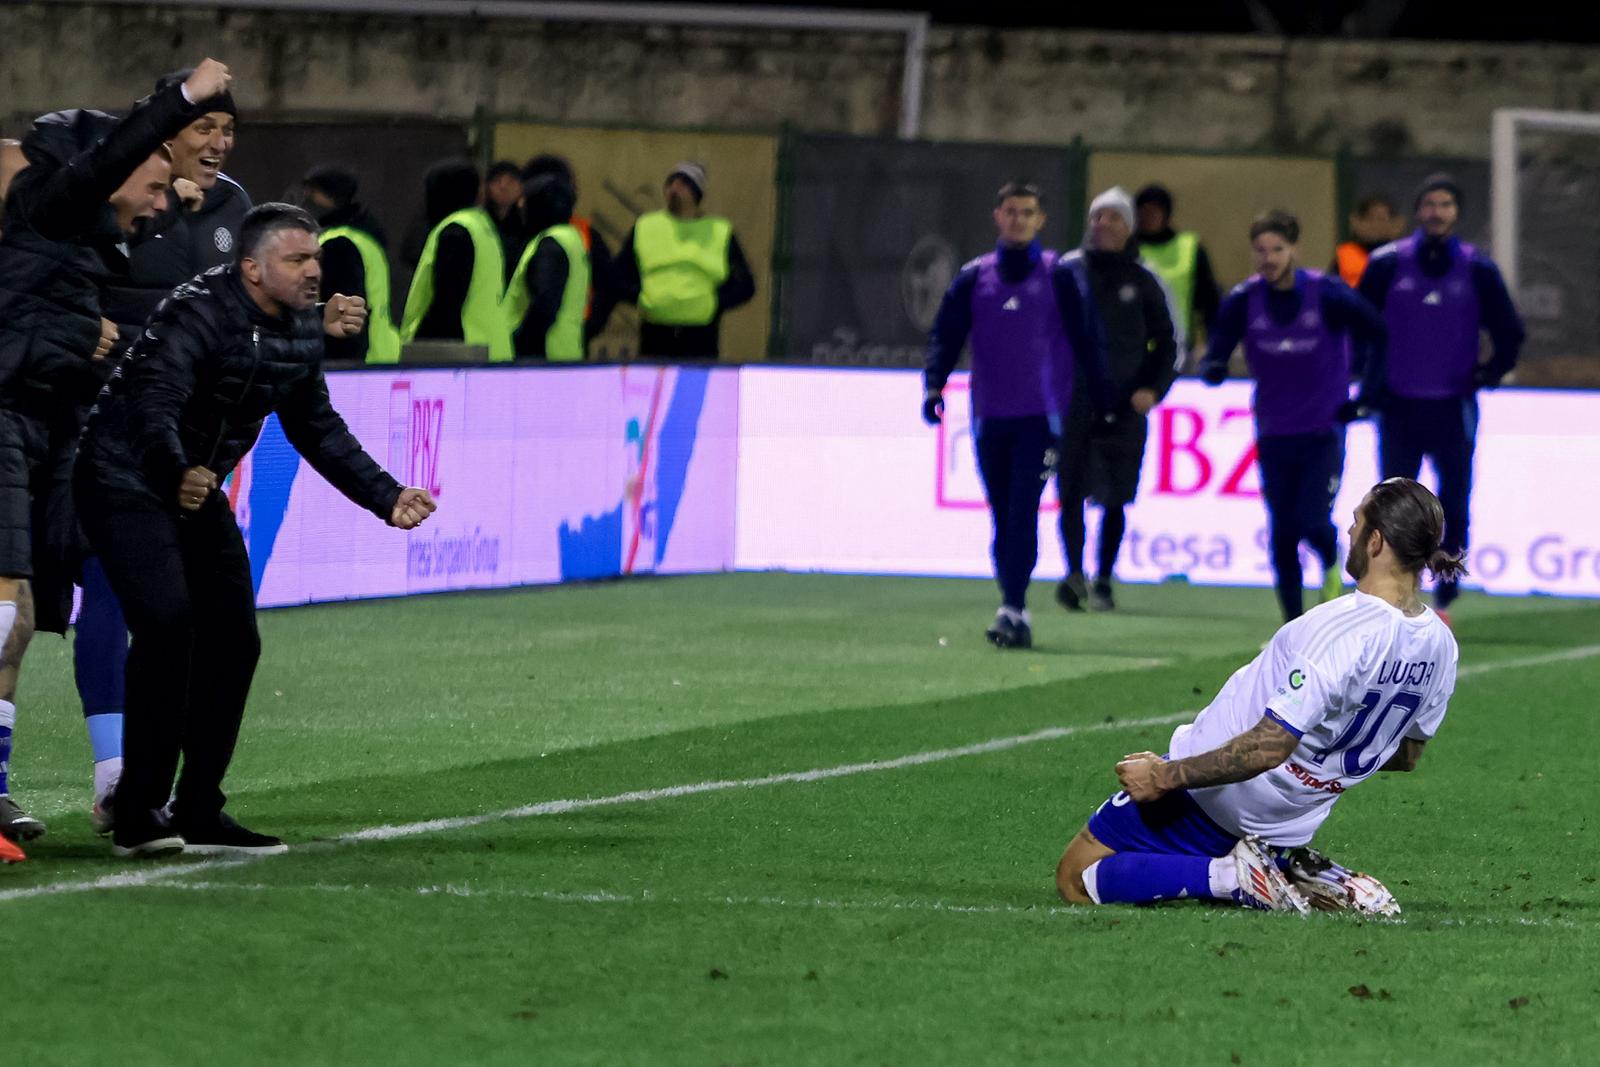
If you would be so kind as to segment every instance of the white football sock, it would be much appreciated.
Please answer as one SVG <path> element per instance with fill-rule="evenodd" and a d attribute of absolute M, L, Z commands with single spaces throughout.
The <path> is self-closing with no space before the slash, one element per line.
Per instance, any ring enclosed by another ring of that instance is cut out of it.
<path fill-rule="evenodd" d="M 102 802 L 115 788 L 123 769 L 123 757 L 115 757 L 94 763 L 94 796 L 96 804 Z"/>
<path fill-rule="evenodd" d="M 1239 889 L 1239 884 L 1236 864 L 1232 854 L 1211 859 L 1208 872 L 1209 884 L 1213 896 L 1219 899 L 1226 899 Z"/>

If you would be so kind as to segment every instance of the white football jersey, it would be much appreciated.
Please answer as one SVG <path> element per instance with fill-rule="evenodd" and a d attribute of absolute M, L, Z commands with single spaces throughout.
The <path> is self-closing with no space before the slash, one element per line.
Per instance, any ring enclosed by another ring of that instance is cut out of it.
<path fill-rule="evenodd" d="M 1341 793 L 1373 774 L 1393 756 L 1404 738 L 1427 740 L 1440 728 L 1455 681 L 1459 650 L 1451 631 L 1430 608 L 1410 618 L 1384 600 L 1357 591 L 1317 607 L 1282 627 L 1259 656 L 1236 672 L 1194 722 L 1177 728 L 1169 746 L 1173 760 L 1217 749 L 1268 715 L 1301 738 L 1287 762 L 1245 782 L 1190 791 L 1198 805 L 1226 831 L 1257 835 L 1273 845 L 1292 846 L 1309 842 Z"/>

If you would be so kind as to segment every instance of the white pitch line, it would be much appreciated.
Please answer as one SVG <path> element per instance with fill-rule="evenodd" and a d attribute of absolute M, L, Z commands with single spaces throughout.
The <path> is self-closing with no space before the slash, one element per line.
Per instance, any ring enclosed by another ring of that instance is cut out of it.
<path fill-rule="evenodd" d="M 173 882 L 141 887 L 167 891 L 261 893 L 313 892 L 343 894 L 376 894 L 467 899 L 508 899 L 564 904 L 705 906 L 752 907 L 840 911 L 926 912 L 943 914 L 1066 917 L 1108 917 L 1106 909 L 1084 905 L 1047 905 L 964 904 L 934 899 L 863 901 L 765 896 L 718 896 L 684 897 L 656 894 L 647 890 L 637 894 L 619 894 L 607 891 L 582 892 L 522 889 L 481 888 L 462 884 L 431 885 L 415 887 L 382 887 L 319 883 L 310 885 L 210 882 Z M 1423 928 L 1441 927 L 1454 928 L 1488 926 L 1588 929 L 1595 925 L 1561 917 L 1491 916 L 1432 919 L 1384 918 L 1346 913 L 1314 913 L 1313 917 L 1327 921 L 1355 922 L 1400 926 L 1412 923 Z M 1258 919 L 1249 909 L 1218 908 L 1213 914 L 1221 917 Z"/>
<path fill-rule="evenodd" d="M 863 762 L 738 780 L 717 780 L 589 798 L 547 801 L 488 814 L 373 827 L 295 847 L 295 852 L 317 851 L 372 841 L 386 841 L 465 829 L 505 820 L 561 814 L 626 804 L 783 784 L 806 783 L 929 764 L 957 758 L 992 753 L 1083 734 L 1175 724 L 1196 715 L 1194 710 L 1165 715 L 1048 729 L 961 747 L 928 751 L 887 760 Z M 108 889 L 134 888 L 254 861 L 255 857 L 160 865 L 93 878 L 0 890 L 0 902 Z M 1579 660 L 1600 655 L 1600 644 L 1461 668 L 1457 677 Z"/>

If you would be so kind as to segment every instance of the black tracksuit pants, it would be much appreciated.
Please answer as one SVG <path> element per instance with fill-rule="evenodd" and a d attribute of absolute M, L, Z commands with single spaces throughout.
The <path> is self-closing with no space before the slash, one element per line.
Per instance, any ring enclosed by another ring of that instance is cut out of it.
<path fill-rule="evenodd" d="M 1444 511 L 1445 525 L 1441 547 L 1451 553 L 1462 551 L 1469 545 L 1470 498 L 1479 411 L 1475 395 L 1459 398 L 1429 399 L 1390 397 L 1379 417 L 1379 463 L 1382 477 L 1418 478 L 1423 457 L 1429 458 L 1438 476 L 1438 498 Z M 1460 591 L 1457 580 L 1440 582 L 1435 591 L 1436 607 L 1448 607 Z"/>
<path fill-rule="evenodd" d="M 1341 481 L 1345 456 L 1345 436 L 1342 428 L 1323 432 L 1258 437 L 1257 446 L 1262 493 L 1268 515 L 1270 553 L 1278 597 L 1286 622 L 1303 614 L 1303 572 L 1298 549 L 1303 541 L 1313 548 L 1325 569 L 1339 564 L 1337 532 L 1330 515 Z"/>
<path fill-rule="evenodd" d="M 175 811 L 177 825 L 208 820 L 221 810 L 226 799 L 220 787 L 232 757 L 260 649 L 249 560 L 242 536 L 224 495 L 214 491 L 198 512 L 183 512 L 152 497 L 98 484 L 88 463 L 80 461 L 76 481 L 80 521 L 121 604 L 132 636 L 127 662 L 123 773 L 114 799 L 119 811 L 150 811 L 166 804 L 182 754 L 183 770 L 177 784 Z"/>
<path fill-rule="evenodd" d="M 1026 591 L 1037 561 L 1040 496 L 1053 471 L 1059 430 L 1046 415 L 1009 418 L 987 418 L 976 420 L 975 439 L 978 463 L 993 521 L 992 556 L 1004 606 L 1020 611 L 1026 608 Z"/>

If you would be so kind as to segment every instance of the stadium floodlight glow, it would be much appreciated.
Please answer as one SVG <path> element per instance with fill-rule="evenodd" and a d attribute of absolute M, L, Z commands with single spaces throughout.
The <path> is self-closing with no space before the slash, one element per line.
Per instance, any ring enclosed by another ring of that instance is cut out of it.
<path fill-rule="evenodd" d="M 925 12 L 863 12 L 844 9 L 789 7 L 743 7 L 738 5 L 576 2 L 550 2 L 546 0 L 164 0 L 163 7 L 340 13 L 410 17 L 500 18 L 533 21 L 572 21 L 811 31 L 899 34 L 905 38 L 898 134 L 903 139 L 914 139 L 920 132 L 927 35 L 931 17 Z M 113 4 L 148 6 L 148 0 L 101 0 Z M 75 3 L 79 0 L 46 0 L 57 3 Z"/>
<path fill-rule="evenodd" d="M 1493 252 L 1509 289 L 1514 296 L 1519 295 L 1519 206 L 1520 138 L 1524 132 L 1563 133 L 1581 135 L 1600 135 L 1600 113 L 1507 108 L 1494 110 L 1492 118 L 1491 144 L 1492 160 L 1492 230 Z"/>

